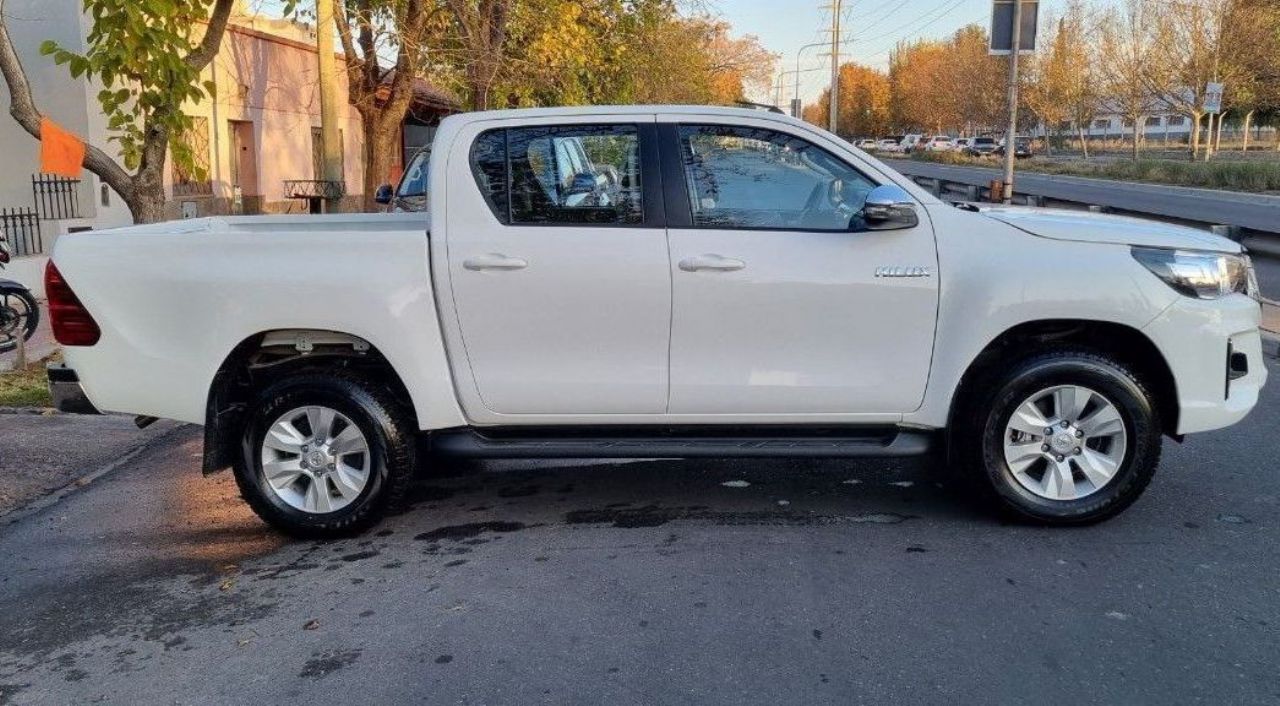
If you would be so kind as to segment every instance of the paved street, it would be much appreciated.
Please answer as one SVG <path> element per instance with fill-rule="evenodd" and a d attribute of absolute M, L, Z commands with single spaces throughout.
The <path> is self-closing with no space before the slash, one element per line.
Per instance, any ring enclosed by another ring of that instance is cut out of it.
<path fill-rule="evenodd" d="M 264 529 L 239 502 L 230 476 L 199 477 L 199 430 L 181 427 L 156 440 L 137 458 L 57 504 L 0 530 L 0 704 L 129 703 L 852 703 L 1273 703 L 1280 698 L 1280 467 L 1280 385 L 1272 384 L 1258 410 L 1240 427 L 1167 445 L 1166 461 L 1147 495 L 1125 515 L 1100 527 L 1056 531 L 999 524 L 957 499 L 926 463 L 767 462 L 495 463 L 452 470 L 455 476 L 422 481 L 409 511 L 364 537 L 326 544 L 288 541 Z"/>
<path fill-rule="evenodd" d="M 1040 195 L 1055 200 L 1103 206 L 1159 217 L 1166 217 L 1213 224 L 1229 224 L 1273 234 L 1280 231 L 1280 196 L 1261 194 L 1036 173 L 1022 170 L 1016 177 L 1016 192 Z M 886 164 L 905 174 L 984 186 L 1003 175 L 994 161 L 991 168 L 948 165 L 905 159 L 885 159 Z"/>

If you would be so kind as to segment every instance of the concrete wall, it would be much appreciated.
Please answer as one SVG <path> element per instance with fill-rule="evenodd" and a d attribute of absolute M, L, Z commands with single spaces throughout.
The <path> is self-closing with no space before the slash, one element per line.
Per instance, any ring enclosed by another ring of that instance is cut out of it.
<path fill-rule="evenodd" d="M 72 50 L 80 50 L 83 46 L 82 27 L 78 0 L 7 0 L 4 4 L 5 19 L 16 50 L 23 63 L 38 108 L 53 120 L 72 132 L 82 136 L 92 134 L 86 107 L 88 96 L 96 94 L 98 87 L 89 87 L 89 82 L 72 79 L 66 67 L 56 65 L 50 57 L 40 55 L 39 46 L 45 39 L 51 39 Z M 9 98 L 7 87 L 0 81 L 0 147 L 5 157 L 5 169 L 0 172 L 0 207 L 30 207 L 34 205 L 30 177 L 39 171 L 39 142 L 18 125 L 8 114 Z M 80 184 L 79 201 L 81 213 L 88 216 L 95 215 L 93 180 L 85 180 Z"/>

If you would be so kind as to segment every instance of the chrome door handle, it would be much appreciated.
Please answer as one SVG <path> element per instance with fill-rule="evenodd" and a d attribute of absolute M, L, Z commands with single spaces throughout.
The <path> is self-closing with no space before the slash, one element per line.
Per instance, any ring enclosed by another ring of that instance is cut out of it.
<path fill-rule="evenodd" d="M 685 259 L 679 262 L 678 267 L 682 270 L 688 272 L 694 272 L 706 270 L 715 271 L 734 271 L 743 269 L 747 266 L 744 261 L 715 254 L 706 254 Z"/>
<path fill-rule="evenodd" d="M 499 253 L 492 253 L 479 257 L 466 259 L 463 263 L 464 268 L 472 271 L 495 270 L 518 270 L 527 267 L 527 261 L 521 258 L 509 257 Z"/>

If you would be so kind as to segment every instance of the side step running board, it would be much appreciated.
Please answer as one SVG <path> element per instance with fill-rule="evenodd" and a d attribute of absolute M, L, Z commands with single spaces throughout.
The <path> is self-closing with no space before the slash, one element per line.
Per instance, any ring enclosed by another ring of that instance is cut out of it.
<path fill-rule="evenodd" d="M 522 458 L 714 458 L 727 457 L 750 458 L 840 458 L 903 457 L 925 455 L 934 448 L 935 435 L 923 432 L 891 430 L 887 433 L 859 434 L 850 433 L 813 435 L 735 436 L 716 436 L 671 434 L 648 436 L 593 436 L 547 433 L 522 435 L 505 430 L 499 434 L 470 429 L 449 429 L 432 434 L 431 448 L 434 453 L 450 457 L 499 459 Z"/>

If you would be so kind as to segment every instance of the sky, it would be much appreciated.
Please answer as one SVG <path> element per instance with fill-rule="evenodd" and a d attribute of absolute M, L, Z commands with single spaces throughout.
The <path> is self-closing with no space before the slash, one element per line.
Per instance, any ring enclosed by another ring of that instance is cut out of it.
<path fill-rule="evenodd" d="M 842 25 L 842 61 L 852 61 L 886 69 L 890 51 L 901 40 L 946 37 L 969 23 L 989 25 L 992 0 L 843 0 Z M 797 51 L 807 44 L 830 41 L 831 0 L 710 0 L 709 9 L 732 24 L 734 35 L 755 34 L 769 51 L 780 54 L 779 71 L 793 71 L 797 65 Z M 830 80 L 829 46 L 804 48 L 800 56 L 800 96 L 806 103 L 814 101 Z M 1041 16 L 1061 10 L 1066 0 L 1042 0 Z M 795 74 L 788 74 L 781 102 L 785 105 L 795 92 Z M 772 104 L 774 95 L 752 97 Z"/>

